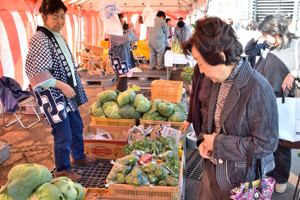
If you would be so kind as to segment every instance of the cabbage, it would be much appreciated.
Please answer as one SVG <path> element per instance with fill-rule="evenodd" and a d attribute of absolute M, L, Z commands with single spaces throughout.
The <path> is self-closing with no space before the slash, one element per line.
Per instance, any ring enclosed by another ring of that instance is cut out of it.
<path fill-rule="evenodd" d="M 155 121 L 167 121 L 167 118 L 160 115 L 155 117 L 152 119 Z"/>
<path fill-rule="evenodd" d="M 157 111 L 157 104 L 161 102 L 162 100 L 157 99 L 153 101 L 152 104 L 151 109 L 147 112 L 150 114 L 156 111 Z"/>
<path fill-rule="evenodd" d="M 141 117 L 141 113 L 136 111 L 134 107 L 127 104 L 128 105 L 125 105 L 119 108 L 118 114 L 124 119 L 139 119 Z"/>
<path fill-rule="evenodd" d="M 119 106 L 117 105 L 113 105 L 115 106 L 109 106 L 104 109 L 104 111 L 105 115 L 109 118 L 116 119 L 121 119 L 121 117 L 118 113 L 119 109 Z"/>
<path fill-rule="evenodd" d="M 64 200 L 64 198 L 62 194 L 58 188 L 54 185 L 50 183 L 44 183 L 44 184 L 36 188 L 35 190 L 30 196 L 27 200 Z"/>
<path fill-rule="evenodd" d="M 158 112 L 154 112 L 150 114 L 148 113 L 144 113 L 142 117 L 143 120 L 147 120 L 162 121 L 166 121 L 167 119 L 168 118 L 161 116 Z"/>
<path fill-rule="evenodd" d="M 2 193 L 4 194 L 0 194 L 0 199 L 3 200 L 14 200 L 6 193 Z"/>
<path fill-rule="evenodd" d="M 183 104 L 179 103 L 175 105 L 174 108 L 174 112 L 179 112 L 186 113 L 185 106 Z"/>
<path fill-rule="evenodd" d="M 109 106 L 119 105 L 115 102 L 113 101 L 109 101 L 104 103 L 103 102 L 102 108 L 104 109 L 108 107 Z"/>
<path fill-rule="evenodd" d="M 133 102 L 136 95 L 134 91 L 132 90 L 127 90 L 123 92 L 118 95 L 117 100 L 117 101 L 120 107 L 121 106 L 122 106 Z"/>
<path fill-rule="evenodd" d="M 184 122 L 187 118 L 187 114 L 185 113 L 180 112 L 176 112 L 168 118 L 168 121 L 171 122 Z"/>
<path fill-rule="evenodd" d="M 55 185 L 61 192 L 63 196 L 66 200 L 80 200 L 83 198 L 84 194 L 84 188 L 79 184 L 74 182 L 66 177 L 58 177 L 60 178 L 55 178 L 51 180 L 51 183 Z"/>
<path fill-rule="evenodd" d="M 29 197 L 36 187 L 43 184 L 43 183 L 50 182 L 52 176 L 49 170 L 45 167 L 41 165 L 33 164 L 21 164 L 16 166 L 11 169 L 8 175 L 8 182 L 1 189 L 0 194 L 2 194 L 6 193 L 11 197 L 16 200 L 25 200 Z"/>
<path fill-rule="evenodd" d="M 100 117 L 104 118 L 106 117 L 102 108 L 98 102 L 95 102 L 90 108 L 90 114 L 95 117 Z"/>
<path fill-rule="evenodd" d="M 138 94 L 134 99 L 133 105 L 136 109 L 136 111 L 144 113 L 148 111 L 149 111 L 150 107 L 150 103 L 149 102 L 142 94 Z"/>
<path fill-rule="evenodd" d="M 118 94 L 117 92 L 112 90 L 107 90 L 109 91 L 104 91 L 100 93 L 97 94 L 97 99 L 98 103 L 99 101 L 103 103 L 109 101 L 113 101 L 111 100 L 116 101 L 117 99 Z"/>
<path fill-rule="evenodd" d="M 172 115 L 174 111 L 174 107 L 172 103 L 166 101 L 162 101 L 157 105 L 157 109 L 160 114 L 166 117 L 168 117 Z"/>

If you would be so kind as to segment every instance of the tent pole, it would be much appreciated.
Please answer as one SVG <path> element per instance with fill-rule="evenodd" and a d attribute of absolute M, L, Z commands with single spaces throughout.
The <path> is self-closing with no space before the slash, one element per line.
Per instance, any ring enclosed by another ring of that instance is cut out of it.
<path fill-rule="evenodd" d="M 206 17 L 208 10 L 209 0 L 207 0 L 206 3 L 206 7 L 204 15 L 204 17 Z"/>

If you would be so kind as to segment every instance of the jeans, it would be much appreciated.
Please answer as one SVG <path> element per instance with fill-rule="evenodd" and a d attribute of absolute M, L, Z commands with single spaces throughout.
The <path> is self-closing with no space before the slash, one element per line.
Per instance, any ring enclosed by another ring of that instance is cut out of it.
<path fill-rule="evenodd" d="M 51 125 L 52 129 L 51 133 L 54 137 L 54 151 L 55 163 L 57 172 L 62 172 L 60 171 L 71 169 L 70 158 L 70 153 L 71 151 L 72 158 L 77 161 L 84 159 L 84 155 L 83 132 L 83 122 L 78 109 L 74 112 L 68 112 L 67 117 L 64 121 Z"/>

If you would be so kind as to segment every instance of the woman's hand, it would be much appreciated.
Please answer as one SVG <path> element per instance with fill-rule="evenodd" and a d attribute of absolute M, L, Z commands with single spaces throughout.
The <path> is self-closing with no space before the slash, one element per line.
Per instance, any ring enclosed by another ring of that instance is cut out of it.
<path fill-rule="evenodd" d="M 260 31 L 256 30 L 254 33 L 254 38 L 253 36 L 254 42 L 256 42 L 262 37 L 263 37 L 262 33 Z"/>
<path fill-rule="evenodd" d="M 209 159 L 209 155 L 212 153 L 206 149 L 205 146 L 205 142 L 204 141 L 199 145 L 198 149 L 201 156 L 202 157 L 208 159 Z"/>
<path fill-rule="evenodd" d="M 72 87 L 65 83 L 58 80 L 56 80 L 55 88 L 56 88 L 62 91 L 62 93 L 68 98 L 66 99 L 70 99 L 76 95 L 76 94 Z"/>
<path fill-rule="evenodd" d="M 212 135 L 206 134 L 204 136 L 204 141 L 203 141 L 205 144 L 205 148 L 209 151 L 213 151 L 213 147 L 214 139 L 217 134 L 218 133 L 213 133 Z"/>
<path fill-rule="evenodd" d="M 285 78 L 281 86 L 283 93 L 285 92 L 285 88 L 289 89 L 287 90 L 292 90 L 293 85 L 294 81 L 294 78 L 291 74 L 290 72 Z"/>
<path fill-rule="evenodd" d="M 186 131 L 187 127 L 189 127 L 191 123 L 186 121 L 185 121 L 181 129 L 182 132 Z"/>

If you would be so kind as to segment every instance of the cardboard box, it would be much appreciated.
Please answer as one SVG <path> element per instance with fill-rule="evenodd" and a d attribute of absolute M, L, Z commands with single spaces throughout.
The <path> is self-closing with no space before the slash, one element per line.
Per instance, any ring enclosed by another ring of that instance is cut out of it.
<path fill-rule="evenodd" d="M 123 152 L 123 148 L 127 145 L 128 141 L 128 138 L 129 134 L 128 134 L 125 140 L 108 140 L 88 139 L 84 139 L 84 147 L 86 155 L 87 155 L 92 158 L 101 159 L 110 159 L 114 160 L 115 159 L 124 157 L 125 155 Z M 119 136 L 123 135 L 123 131 L 127 131 L 132 127 L 126 126 L 111 126 L 93 125 L 89 125 L 84 128 L 83 133 L 84 137 L 87 133 L 91 132 L 96 133 L 98 128 L 105 130 L 108 132 L 115 138 L 115 134 L 116 132 L 118 137 Z"/>

